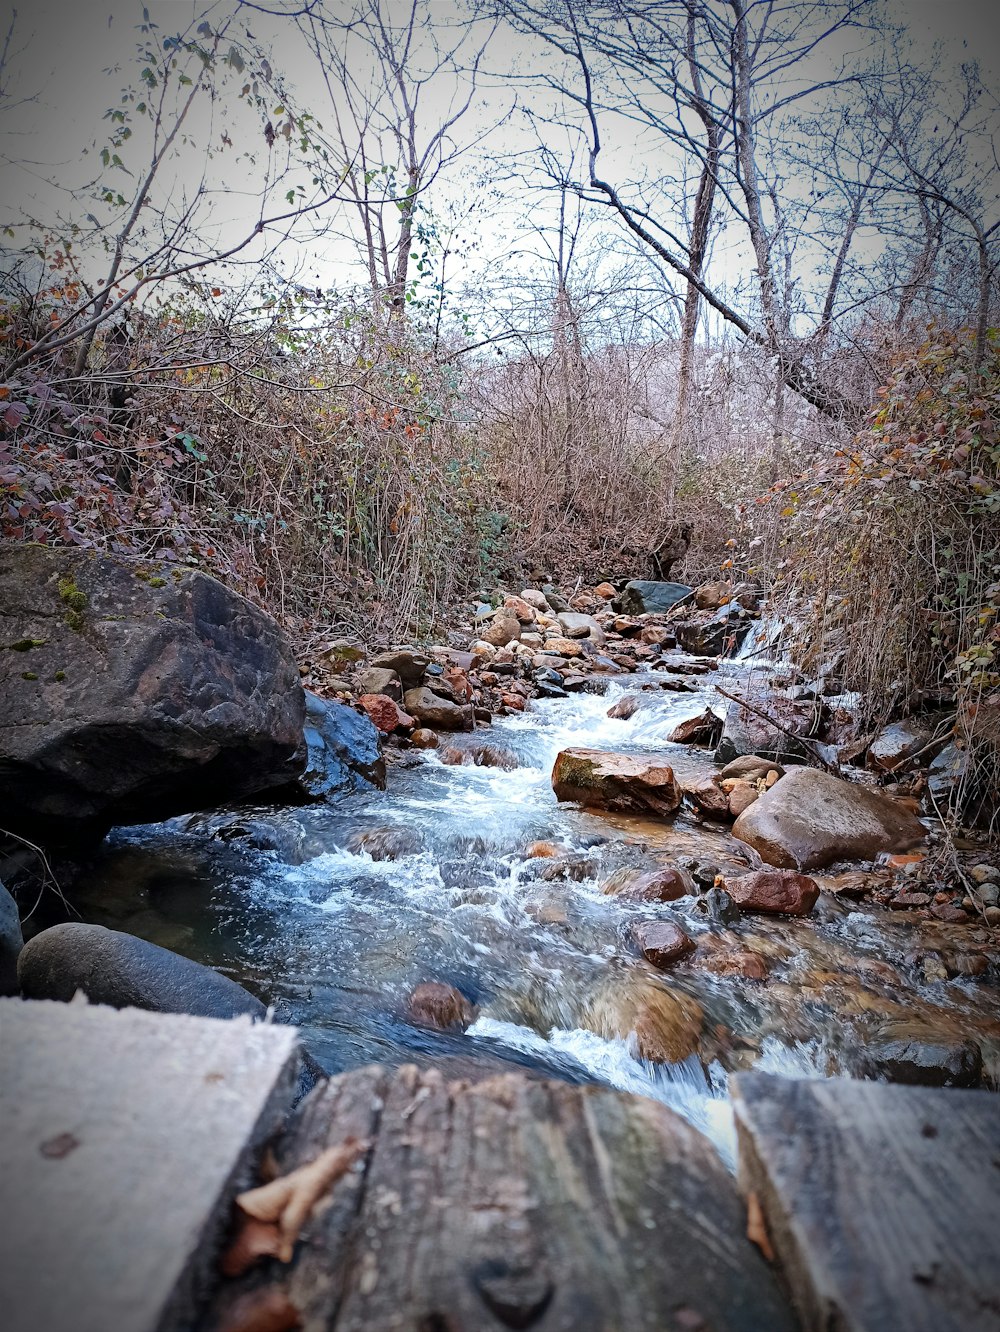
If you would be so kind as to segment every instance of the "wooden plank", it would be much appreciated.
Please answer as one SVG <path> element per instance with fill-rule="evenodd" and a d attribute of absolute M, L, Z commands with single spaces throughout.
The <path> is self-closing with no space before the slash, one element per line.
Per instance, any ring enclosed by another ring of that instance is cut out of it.
<path fill-rule="evenodd" d="M 741 1188 L 758 1196 L 770 1236 L 808 1332 L 995 1332 L 1000 1328 L 1000 1098 L 991 1092 L 935 1089 L 846 1080 L 792 1080 L 749 1072 L 732 1079 L 738 1138 Z"/>
<path fill-rule="evenodd" d="M 513 1073 L 475 1084 L 446 1082 L 439 1073 L 407 1067 L 392 1072 L 374 1067 L 339 1076 L 312 1094 L 278 1151 L 283 1172 L 295 1168 L 352 1135 L 372 1140 L 367 1158 L 335 1186 L 329 1204 L 307 1225 L 291 1267 L 270 1264 L 223 1287 L 208 1328 L 224 1329 L 247 1326 L 248 1308 L 282 1296 L 287 1323 L 316 1332 L 502 1332 L 506 1327 L 571 1332 L 786 1332 L 796 1325 L 771 1271 L 745 1234 L 746 1215 L 731 1178 L 706 1139 L 661 1104 L 604 1089 L 530 1080 Z"/>
<path fill-rule="evenodd" d="M 191 1325 L 192 1312 L 214 1273 L 214 1255 L 235 1193 L 255 1170 L 254 1155 L 263 1138 L 277 1130 L 293 1102 L 299 1053 L 295 1028 L 251 1024 L 249 1017 L 222 1021 L 86 1005 L 0 999 L 0 1310 L 5 1332 L 159 1332 Z"/>

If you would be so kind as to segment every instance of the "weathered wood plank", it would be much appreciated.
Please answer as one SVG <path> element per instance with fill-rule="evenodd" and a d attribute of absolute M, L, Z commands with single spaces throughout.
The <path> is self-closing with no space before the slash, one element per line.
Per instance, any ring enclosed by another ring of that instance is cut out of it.
<path fill-rule="evenodd" d="M 752 1072 L 733 1079 L 741 1187 L 758 1195 L 771 1239 L 808 1330 L 846 1332 L 997 1332 L 1000 1327 L 1000 1098 L 989 1092 L 933 1089 L 845 1080 L 790 1080 Z"/>
<path fill-rule="evenodd" d="M 373 1140 L 367 1158 L 335 1186 L 329 1206 L 308 1223 L 292 1266 L 276 1264 L 222 1287 L 210 1328 L 242 1326 L 235 1309 L 279 1286 L 309 1332 L 491 1332 L 528 1327 L 544 1332 L 626 1332 L 783 1332 L 796 1324 L 768 1266 L 745 1236 L 746 1214 L 730 1177 L 707 1140 L 659 1103 L 602 1089 L 502 1076 L 479 1084 L 446 1083 L 439 1073 L 408 1067 L 393 1071 L 371 1068 L 343 1075 L 312 1093 L 279 1150 L 282 1171 L 297 1167 L 352 1135 Z"/>
<path fill-rule="evenodd" d="M 253 1024 L 245 1018 L 220 1021 L 87 1005 L 0 999 L 0 1319 L 6 1332 L 160 1332 L 190 1326 L 196 1301 L 204 1296 L 233 1195 L 255 1168 L 252 1156 L 264 1137 L 276 1131 L 293 1102 L 298 1061 L 297 1033 L 293 1028 Z"/>

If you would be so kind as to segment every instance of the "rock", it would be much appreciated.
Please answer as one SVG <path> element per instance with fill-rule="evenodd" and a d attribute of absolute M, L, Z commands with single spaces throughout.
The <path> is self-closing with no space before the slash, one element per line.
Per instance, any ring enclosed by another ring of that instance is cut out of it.
<path fill-rule="evenodd" d="M 695 887 L 691 875 L 685 870 L 676 866 L 668 865 L 646 871 L 638 871 L 626 868 L 615 872 L 602 885 L 602 892 L 607 895 L 613 895 L 626 902 L 669 902 L 694 893 Z"/>
<path fill-rule="evenodd" d="M 557 613 L 563 611 L 570 611 L 570 606 L 566 600 L 552 584 L 543 584 L 542 591 L 545 597 L 551 610 Z"/>
<path fill-rule="evenodd" d="M 410 742 L 413 747 L 420 749 L 436 749 L 439 745 L 439 738 L 433 730 L 421 727 L 413 731 L 410 736 Z"/>
<path fill-rule="evenodd" d="M 931 734 L 926 729 L 910 721 L 899 721 L 883 728 L 869 746 L 865 764 L 871 769 L 881 772 L 905 771 L 913 757 L 931 742 Z"/>
<path fill-rule="evenodd" d="M 701 713 L 678 724 L 669 736 L 670 743 L 681 744 L 694 744 L 713 746 L 717 743 L 723 724 L 723 719 L 713 712 L 710 707 Z"/>
<path fill-rule="evenodd" d="M 418 853 L 423 847 L 423 838 L 417 829 L 402 827 L 383 826 L 357 831 L 348 838 L 345 849 L 353 855 L 367 854 L 375 861 L 392 861 L 402 857 Z"/>
<path fill-rule="evenodd" d="M 784 767 L 770 759 L 766 759 L 754 754 L 749 754 L 734 759 L 723 768 L 720 775 L 723 780 L 734 778 L 755 781 L 761 778 L 766 778 L 773 771 L 779 779 L 784 773 Z"/>
<path fill-rule="evenodd" d="M 678 644 L 689 654 L 706 656 L 733 655 L 748 631 L 751 623 L 744 612 L 736 606 L 725 605 L 709 618 L 692 618 L 675 622 L 673 628 Z"/>
<path fill-rule="evenodd" d="M 751 614 L 756 614 L 760 608 L 760 594 L 752 584 L 744 583 L 736 586 L 733 591 L 732 600 Z"/>
<path fill-rule="evenodd" d="M 723 886 L 731 898 L 741 909 L 765 913 L 801 916 L 811 912 L 819 897 L 819 888 L 814 879 L 790 870 L 775 869 L 724 878 Z"/>
<path fill-rule="evenodd" d="M 627 720 L 632 717 L 641 705 L 641 698 L 637 695 L 625 695 L 616 703 L 609 708 L 606 714 L 609 718 Z"/>
<path fill-rule="evenodd" d="M 958 924 L 968 923 L 970 918 L 967 912 L 959 906 L 949 903 L 937 903 L 930 908 L 932 916 L 947 923 Z"/>
<path fill-rule="evenodd" d="M 639 615 L 647 613 L 664 613 L 692 594 L 693 589 L 686 585 L 670 582 L 638 580 L 632 580 L 626 584 L 624 591 L 615 599 L 614 609 L 624 615 Z"/>
<path fill-rule="evenodd" d="M 969 875 L 977 885 L 984 885 L 988 883 L 1000 883 L 1000 869 L 987 863 L 981 863 L 970 868 Z"/>
<path fill-rule="evenodd" d="M 952 1038 L 937 1034 L 918 1020 L 907 1019 L 885 1025 L 874 1038 L 870 1038 L 858 1057 L 853 1071 L 861 1076 L 911 1085 L 974 1088 L 980 1086 L 983 1069 L 982 1053 L 978 1044 L 957 1034 Z"/>
<path fill-rule="evenodd" d="M 464 749 L 450 746 L 441 751 L 440 758 L 442 763 L 450 765 L 472 765 L 486 767 L 493 767 L 509 771 L 517 769 L 519 765 L 517 757 L 510 752 L 491 745 L 480 744 Z"/>
<path fill-rule="evenodd" d="M 93 1004 L 103 1004 L 117 1009 L 130 1007 L 165 1013 L 186 1013 L 194 1016 L 227 1019 L 243 1013 L 263 1019 L 266 1011 L 264 1005 L 236 982 L 198 963 L 133 936 L 99 926 L 73 922 L 55 926 L 36 935 L 22 950 L 18 964 L 18 981 L 24 998 L 69 1001 L 81 989 Z"/>
<path fill-rule="evenodd" d="M 709 609 L 714 610 L 727 603 L 733 599 L 733 584 L 726 580 L 702 585 L 695 591 L 694 603 L 697 608 L 702 610 Z"/>
<path fill-rule="evenodd" d="M 939 752 L 930 764 L 928 774 L 928 788 L 931 794 L 939 804 L 950 804 L 963 786 L 968 775 L 969 765 L 968 750 L 959 748 L 952 742 Z"/>
<path fill-rule="evenodd" d="M 325 664 L 338 671 L 364 659 L 365 655 L 364 645 L 355 639 L 346 639 L 327 643 L 322 652 L 322 659 Z"/>
<path fill-rule="evenodd" d="M 762 982 L 768 980 L 769 970 L 766 961 L 758 954 L 748 950 L 719 951 L 706 956 L 695 956 L 694 963 L 702 969 L 719 976 L 734 976 L 744 979 Z"/>
<path fill-rule="evenodd" d="M 397 730 L 408 729 L 414 725 L 414 718 L 403 711 L 394 699 L 383 693 L 361 694 L 358 702 L 378 730 L 384 734 L 390 734 Z"/>
<path fill-rule="evenodd" d="M 534 607 L 523 598 L 508 593 L 504 598 L 503 607 L 512 612 L 521 625 L 525 625 L 534 623 L 536 616 Z"/>
<path fill-rule="evenodd" d="M 484 630 L 481 636 L 483 641 L 497 647 L 504 647 L 510 643 L 519 640 L 521 632 L 520 623 L 515 615 L 509 610 L 504 609 L 497 613 L 490 625 Z"/>
<path fill-rule="evenodd" d="M 687 994 L 669 988 L 658 978 L 636 969 L 625 974 L 612 976 L 607 985 L 592 998 L 584 1014 L 584 1025 L 606 1039 L 625 1039 L 637 1058 L 658 1063 L 680 1063 L 698 1051 L 704 1013 L 699 1003 Z"/>
<path fill-rule="evenodd" d="M 888 904 L 890 910 L 916 909 L 928 906 L 932 900 L 930 894 L 922 892 L 900 892 L 895 894 Z"/>
<path fill-rule="evenodd" d="M 543 592 L 533 589 L 525 589 L 520 594 L 520 599 L 535 610 L 543 612 L 549 612 L 551 608 L 548 600 Z"/>
<path fill-rule="evenodd" d="M 724 819 L 729 818 L 729 796 L 709 777 L 703 777 L 685 782 L 682 788 L 684 793 L 705 816 L 713 818 Z"/>
<path fill-rule="evenodd" d="M 676 639 L 672 629 L 661 625 L 647 625 L 641 629 L 639 636 L 640 642 L 647 645 L 656 646 L 675 644 Z"/>
<path fill-rule="evenodd" d="M 162 564 L 129 565 L 88 552 L 35 545 L 6 546 L 0 552 L 0 687 L 6 705 L 0 723 L 0 799 L 5 829 L 48 843 L 101 834 L 112 824 L 150 821 L 252 795 L 282 783 L 301 744 L 305 702 L 295 658 L 280 628 L 264 613 L 205 574 Z"/>
<path fill-rule="evenodd" d="M 681 803 L 681 792 L 671 767 L 665 756 L 654 753 L 635 757 L 586 748 L 571 748 L 559 752 L 553 769 L 552 783 L 557 799 L 618 812 L 652 812 L 661 815 L 673 814 Z"/>
<path fill-rule="evenodd" d="M 370 663 L 371 666 L 389 670 L 398 675 L 405 689 L 419 685 L 430 662 L 429 655 L 410 646 L 404 645 L 391 648 L 373 658 Z"/>
<path fill-rule="evenodd" d="M 886 796 L 816 770 L 800 768 L 790 771 L 741 815 L 733 826 L 733 835 L 754 848 L 766 863 L 782 868 L 805 870 L 820 868 L 839 860 L 871 859 L 880 853 L 908 850 L 924 839 L 925 831 L 919 820 Z"/>
<path fill-rule="evenodd" d="M 543 652 L 558 655 L 565 658 L 579 658 L 583 656 L 583 648 L 578 640 L 561 637 L 547 638 L 543 645 Z"/>
<path fill-rule="evenodd" d="M 763 686 L 759 686 L 746 692 L 746 700 L 766 716 L 734 702 L 728 705 L 722 735 L 716 750 L 716 761 L 727 765 L 737 757 L 750 755 L 785 761 L 802 762 L 808 759 L 810 750 L 795 737 L 811 738 L 818 733 L 822 719 L 822 707 L 818 704 L 794 701 Z"/>
<path fill-rule="evenodd" d="M 594 595 L 608 602 L 617 595 L 614 585 L 608 582 L 603 582 L 594 587 Z"/>
<path fill-rule="evenodd" d="M 421 1026 L 443 1031 L 452 1030 L 465 1031 L 475 1019 L 477 1010 L 462 993 L 450 984 L 430 981 L 418 984 L 408 997 L 406 1014 L 409 1021 Z"/>
<path fill-rule="evenodd" d="M 705 895 L 704 900 L 710 919 L 715 923 L 728 926 L 738 923 L 741 918 L 740 909 L 730 896 L 723 888 L 713 887 Z"/>
<path fill-rule="evenodd" d="M 18 957 L 23 947 L 23 938 L 21 928 L 19 911 L 15 901 L 4 885 L 0 882 L 0 997 L 18 994 L 17 967 Z"/>
<path fill-rule="evenodd" d="M 728 793 L 728 806 L 730 815 L 736 818 L 758 799 L 759 793 L 755 785 L 737 779 Z"/>
<path fill-rule="evenodd" d="M 384 789 L 386 780 L 385 765 L 379 741 L 378 730 L 369 718 L 361 715 L 348 705 L 327 700 L 307 691 L 304 742 L 306 753 L 305 769 L 294 781 L 302 794 L 317 800 L 327 799 L 342 792 L 370 787 Z"/>
<path fill-rule="evenodd" d="M 425 686 L 407 690 L 404 696 L 404 708 L 418 722 L 431 727 L 448 730 L 472 730 L 474 725 L 473 707 L 468 704 L 459 704 L 440 696 Z"/>
<path fill-rule="evenodd" d="M 571 612 L 563 612 L 558 614 L 557 619 L 565 637 L 572 639 L 579 638 L 587 638 L 600 649 L 606 644 L 606 635 L 596 620 L 590 615 Z"/>
<path fill-rule="evenodd" d="M 672 921 L 664 920 L 638 922 L 633 928 L 632 935 L 643 957 L 653 965 L 661 969 L 666 968 L 695 949 L 694 943 L 681 927 Z"/>
<path fill-rule="evenodd" d="M 402 699 L 402 685 L 400 677 L 395 671 L 386 667 L 370 666 L 356 672 L 356 683 L 361 694 L 385 695 L 398 702 Z"/>
<path fill-rule="evenodd" d="M 1000 907 L 996 906 L 989 906 L 984 909 L 984 917 L 987 923 L 991 928 L 995 928 L 1000 925 Z"/>

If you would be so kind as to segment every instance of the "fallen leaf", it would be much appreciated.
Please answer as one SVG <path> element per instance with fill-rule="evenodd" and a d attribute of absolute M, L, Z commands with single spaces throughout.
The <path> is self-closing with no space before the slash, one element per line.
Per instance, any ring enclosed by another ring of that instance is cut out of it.
<path fill-rule="evenodd" d="M 276 1256 L 284 1263 L 290 1262 L 301 1229 L 314 1207 L 353 1163 L 369 1147 L 369 1141 L 353 1138 L 320 1154 L 314 1161 L 272 1182 L 240 1194 L 236 1200 L 237 1207 L 247 1215 L 259 1221 L 278 1225 L 279 1241 Z"/>
<path fill-rule="evenodd" d="M 774 1262 L 775 1255 L 770 1241 L 762 1208 L 756 1192 L 750 1192 L 747 1197 L 747 1224 L 746 1233 L 749 1240 L 758 1246 L 767 1262 Z"/>
<path fill-rule="evenodd" d="M 219 1269 L 225 1277 L 236 1277 L 242 1275 L 261 1258 L 278 1256 L 281 1244 L 278 1226 L 272 1222 L 264 1222 L 245 1214 L 240 1220 L 239 1227 L 230 1245 L 220 1260 Z"/>
<path fill-rule="evenodd" d="M 282 1286 L 270 1286 L 247 1293 L 236 1301 L 218 1326 L 218 1332 L 292 1332 L 302 1326 L 301 1315 Z"/>

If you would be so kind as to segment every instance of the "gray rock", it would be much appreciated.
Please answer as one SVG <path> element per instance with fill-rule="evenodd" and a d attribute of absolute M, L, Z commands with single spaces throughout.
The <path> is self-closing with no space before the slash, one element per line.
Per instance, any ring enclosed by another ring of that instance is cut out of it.
<path fill-rule="evenodd" d="M 404 687 L 412 687 L 419 684 L 430 662 L 430 655 L 407 645 L 393 647 L 373 658 L 369 666 L 387 669 L 398 675 Z"/>
<path fill-rule="evenodd" d="M 0 883 L 0 997 L 18 994 L 17 969 L 17 960 L 23 946 L 23 940 L 17 904 L 2 883 Z"/>
<path fill-rule="evenodd" d="M 601 627 L 593 617 L 588 615 L 574 612 L 560 612 L 557 617 L 560 626 L 564 635 L 569 639 L 582 638 L 587 638 L 599 648 L 604 646 L 606 642 L 606 637 Z"/>
<path fill-rule="evenodd" d="M 637 615 L 647 613 L 663 613 L 669 610 L 676 604 L 693 594 L 693 588 L 678 583 L 640 580 L 632 580 L 612 603 L 615 610 L 624 615 Z"/>
<path fill-rule="evenodd" d="M 899 721 L 882 728 L 868 748 L 866 763 L 869 768 L 884 772 L 902 772 L 911 766 L 911 761 L 916 754 L 927 746 L 931 739 L 930 732 L 924 727 L 911 721 Z"/>
<path fill-rule="evenodd" d="M 746 702 L 758 711 L 731 701 L 726 710 L 722 734 L 715 752 L 716 762 L 727 766 L 739 757 L 754 755 L 792 763 L 803 763 L 810 757 L 809 747 L 799 742 L 796 737 L 810 738 L 818 734 L 823 716 L 822 704 L 797 701 L 761 685 L 745 692 Z"/>
<path fill-rule="evenodd" d="M 400 677 L 395 671 L 387 667 L 375 666 L 370 666 L 359 671 L 356 678 L 359 693 L 366 694 L 384 694 L 398 703 L 402 698 L 402 686 Z"/>
<path fill-rule="evenodd" d="M 386 787 L 386 770 L 377 729 L 368 717 L 341 703 L 329 701 L 307 691 L 304 736 L 307 753 L 305 770 L 297 780 L 300 790 L 315 800 L 327 799 L 346 791 Z"/>
<path fill-rule="evenodd" d="M 709 618 L 696 618 L 676 622 L 673 626 L 677 641 L 685 651 L 694 655 L 709 656 L 734 655 L 750 629 L 750 619 L 739 606 L 731 603 L 718 608 Z"/>
<path fill-rule="evenodd" d="M 76 550 L 27 545 L 0 549 L 0 692 L 7 703 L 0 724 L 0 796 L 6 829 L 50 844 L 103 833 L 111 824 L 151 821 L 246 797 L 279 784 L 301 742 L 305 703 L 295 658 L 281 630 L 265 613 L 205 574 L 162 564 L 131 565 Z"/>
<path fill-rule="evenodd" d="M 16 971 L 24 998 L 69 1001 L 81 989 L 91 1002 L 118 1008 L 133 1007 L 161 1013 L 185 1013 L 195 1016 L 227 1019 L 243 1013 L 262 1018 L 266 1011 L 263 1004 L 237 983 L 207 967 L 131 935 L 99 926 L 72 922 L 51 927 L 33 938 L 22 950 Z"/>

